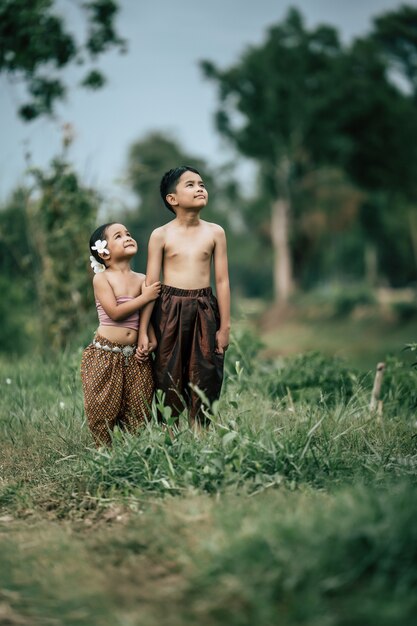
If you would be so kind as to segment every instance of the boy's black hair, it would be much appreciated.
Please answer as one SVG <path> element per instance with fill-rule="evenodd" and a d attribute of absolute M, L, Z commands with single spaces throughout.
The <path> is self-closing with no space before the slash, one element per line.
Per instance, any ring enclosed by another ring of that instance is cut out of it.
<path fill-rule="evenodd" d="M 185 172 L 190 171 L 200 176 L 202 175 L 194 167 L 183 165 L 178 167 L 171 169 L 163 175 L 160 185 L 160 193 L 164 203 L 167 208 L 175 214 L 175 210 L 173 208 L 166 199 L 167 194 L 174 192 L 178 182 L 180 178 Z"/>
<path fill-rule="evenodd" d="M 105 240 L 106 232 L 109 226 L 117 223 L 115 222 L 112 222 L 101 225 L 92 233 L 89 243 L 90 254 L 100 263 L 105 265 L 105 261 L 101 258 L 96 250 L 92 250 L 92 246 L 94 246 L 97 240 Z"/>

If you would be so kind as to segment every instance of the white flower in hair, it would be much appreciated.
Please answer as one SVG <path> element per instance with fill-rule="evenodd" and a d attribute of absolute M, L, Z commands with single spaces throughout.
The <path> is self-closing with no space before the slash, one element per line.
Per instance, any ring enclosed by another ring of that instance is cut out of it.
<path fill-rule="evenodd" d="M 92 256 L 90 256 L 90 263 L 94 273 L 99 273 L 105 271 L 105 265 L 100 263 Z"/>
<path fill-rule="evenodd" d="M 106 248 L 107 244 L 107 240 L 96 240 L 95 245 L 91 247 L 92 250 L 96 250 L 98 254 L 109 254 L 109 250 Z"/>

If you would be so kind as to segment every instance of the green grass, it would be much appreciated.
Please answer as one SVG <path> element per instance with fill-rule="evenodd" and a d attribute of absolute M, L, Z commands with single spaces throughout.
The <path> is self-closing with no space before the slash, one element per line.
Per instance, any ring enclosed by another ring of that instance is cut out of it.
<path fill-rule="evenodd" d="M 311 626 L 412 624 L 415 617 L 417 537 L 414 521 L 417 512 L 414 495 L 417 462 L 416 439 L 417 373 L 406 363 L 389 360 L 383 387 L 383 412 L 380 418 L 368 410 L 372 378 L 345 362 L 314 353 L 269 362 L 258 358 L 259 342 L 245 330 L 235 333 L 228 356 L 225 386 L 220 403 L 211 409 L 212 424 L 207 431 L 191 432 L 183 420 L 174 440 L 154 421 L 136 438 L 116 432 L 112 451 L 94 449 L 84 418 L 79 378 L 80 352 L 69 352 L 57 360 L 44 361 L 36 357 L 0 361 L 0 620 L 11 624 L 110 625 L 118 626 L 202 624 Z"/>
<path fill-rule="evenodd" d="M 386 360 L 387 356 L 394 355 L 405 359 L 401 352 L 405 345 L 414 341 L 417 334 L 417 321 L 411 321 L 401 324 L 393 323 L 379 319 L 371 319 L 357 320 L 345 318 L 328 320 L 306 320 L 298 319 L 288 320 L 279 325 L 273 330 L 269 330 L 262 334 L 262 339 L 265 346 L 265 355 L 272 356 L 281 354 L 288 355 L 318 350 L 327 355 L 334 355 L 346 360 L 356 367 L 365 370 L 373 370 L 378 362 Z"/>

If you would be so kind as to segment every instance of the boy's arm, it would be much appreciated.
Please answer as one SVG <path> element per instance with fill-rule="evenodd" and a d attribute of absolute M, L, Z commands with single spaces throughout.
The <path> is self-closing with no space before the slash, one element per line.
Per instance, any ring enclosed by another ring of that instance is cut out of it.
<path fill-rule="evenodd" d="M 93 279 L 93 285 L 95 297 L 100 303 L 107 315 L 114 321 L 121 321 L 148 303 L 154 300 L 158 297 L 160 290 L 160 282 L 155 282 L 143 291 L 142 289 L 142 294 L 131 300 L 118 304 L 113 290 L 104 273 L 104 272 L 96 274 Z"/>
<path fill-rule="evenodd" d="M 151 235 L 148 246 L 148 256 L 146 276 L 143 286 L 152 284 L 160 279 L 162 264 L 164 244 L 164 236 L 161 228 L 157 228 Z M 154 304 L 155 303 L 151 302 L 143 308 L 140 318 L 140 322 L 138 344 L 139 350 L 147 353 L 149 346 L 148 328 Z M 153 276 L 157 276 L 156 280 Z"/>
<path fill-rule="evenodd" d="M 215 233 L 215 245 L 213 254 L 214 262 L 216 293 L 219 307 L 220 317 L 220 327 L 216 334 L 216 352 L 223 354 L 226 350 L 229 344 L 230 324 L 230 290 L 228 269 L 226 237 L 223 228 L 217 225 Z"/>

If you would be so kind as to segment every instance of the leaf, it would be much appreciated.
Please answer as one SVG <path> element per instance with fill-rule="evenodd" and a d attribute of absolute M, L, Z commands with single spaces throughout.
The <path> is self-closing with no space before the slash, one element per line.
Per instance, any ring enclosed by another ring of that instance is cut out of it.
<path fill-rule="evenodd" d="M 239 434 L 235 431 L 230 431 L 222 437 L 222 443 L 225 448 L 230 442 L 232 442 L 238 435 Z"/>

